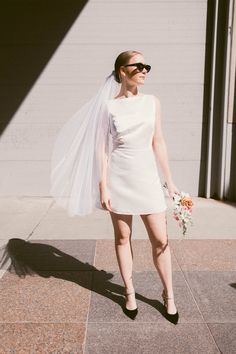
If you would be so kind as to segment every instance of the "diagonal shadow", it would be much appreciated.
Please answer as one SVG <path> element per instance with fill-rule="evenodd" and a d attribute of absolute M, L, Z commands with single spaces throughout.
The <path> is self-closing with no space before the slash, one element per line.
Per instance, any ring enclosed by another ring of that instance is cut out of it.
<path fill-rule="evenodd" d="M 4 250 L 0 261 L 1 269 L 10 261 L 9 272 L 16 274 L 23 279 L 27 275 L 32 275 L 36 274 L 45 278 L 53 277 L 73 282 L 87 289 L 97 293 L 113 301 L 121 306 L 124 304 L 124 286 L 110 282 L 110 280 L 114 275 L 103 270 L 99 270 L 88 262 L 84 263 L 51 245 L 40 243 L 31 243 L 31 242 L 16 238 L 11 238 L 7 244 L 0 248 Z M 150 299 L 136 292 L 136 298 L 148 304 L 156 309 L 165 317 L 165 311 L 161 302 L 155 299 Z M 91 276 L 90 272 L 92 272 L 92 284 L 91 281 Z"/>
<path fill-rule="evenodd" d="M 0 136 L 5 129 L 16 111 L 35 82 L 72 25 L 83 9 L 88 0 L 49 0 L 11 0 L 1 2 L 0 11 L 0 51 L 1 49 L 0 61 Z"/>

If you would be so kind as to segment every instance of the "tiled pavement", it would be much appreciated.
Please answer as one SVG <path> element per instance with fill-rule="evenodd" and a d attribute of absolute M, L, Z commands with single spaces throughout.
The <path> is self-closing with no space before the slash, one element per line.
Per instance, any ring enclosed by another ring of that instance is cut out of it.
<path fill-rule="evenodd" d="M 137 237 L 133 236 L 132 244 L 134 256 L 133 278 L 139 312 L 134 322 L 122 312 L 121 306 L 124 302 L 124 288 L 117 264 L 112 232 L 109 240 L 106 233 L 110 231 L 110 227 L 103 212 L 93 215 L 89 222 L 83 219 L 76 230 L 70 225 L 66 233 L 62 215 L 57 210 L 53 215 L 51 204 L 41 200 L 40 204 L 19 203 L 14 210 L 5 210 L 5 215 L 1 214 L 1 221 L 6 233 L 1 238 L 2 251 L 7 250 L 6 257 L 11 256 L 14 266 L 6 272 L 10 260 L 3 266 L 0 284 L 0 353 L 90 353 L 108 354 L 113 353 L 131 354 L 180 353 L 215 353 L 234 354 L 236 348 L 236 238 L 233 234 L 234 221 L 231 217 L 225 229 L 219 228 L 219 234 L 225 234 L 225 238 L 211 237 L 204 239 L 202 235 L 185 240 L 169 237 L 172 259 L 175 302 L 180 315 L 179 323 L 175 326 L 167 321 L 161 298 L 162 284 L 152 261 L 151 248 L 148 238 L 136 223 Z M 54 227 L 53 237 L 48 236 L 50 220 Z M 222 215 L 227 219 L 229 213 L 236 211 L 232 210 Z M 205 208 L 205 215 L 212 212 Z M 100 236 L 92 238 L 92 233 Z M 221 213 L 217 209 L 214 214 Z M 79 236 L 75 238 L 75 230 Z M 59 235 L 57 239 L 55 229 Z M 47 236 L 42 237 L 44 232 Z"/>

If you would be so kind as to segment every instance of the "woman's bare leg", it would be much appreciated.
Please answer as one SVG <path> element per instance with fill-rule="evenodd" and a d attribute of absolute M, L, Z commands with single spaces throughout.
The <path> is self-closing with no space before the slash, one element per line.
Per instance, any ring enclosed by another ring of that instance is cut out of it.
<path fill-rule="evenodd" d="M 158 213 L 144 215 L 140 215 L 143 221 L 147 231 L 152 247 L 152 251 L 153 261 L 161 279 L 163 286 L 168 297 L 173 297 L 172 272 L 171 256 L 170 249 L 168 241 L 166 211 Z M 167 303 L 168 307 L 167 308 L 168 313 L 172 314 L 176 312 L 174 300 L 168 300 Z"/>
<path fill-rule="evenodd" d="M 110 212 L 114 230 L 116 255 L 121 275 L 125 285 L 127 294 L 134 291 L 132 279 L 133 257 L 133 252 L 131 243 L 132 227 L 132 215 L 127 215 Z M 131 294 L 126 297 L 127 298 L 126 307 L 131 310 L 137 307 L 135 298 L 135 294 Z"/>

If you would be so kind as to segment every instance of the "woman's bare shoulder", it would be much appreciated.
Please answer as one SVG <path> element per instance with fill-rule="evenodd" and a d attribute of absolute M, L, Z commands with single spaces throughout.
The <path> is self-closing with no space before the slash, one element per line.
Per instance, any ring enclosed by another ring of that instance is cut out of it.
<path fill-rule="evenodd" d="M 157 107 L 160 107 L 161 104 L 160 99 L 159 97 L 153 94 L 152 96 L 153 96 L 155 103 Z"/>

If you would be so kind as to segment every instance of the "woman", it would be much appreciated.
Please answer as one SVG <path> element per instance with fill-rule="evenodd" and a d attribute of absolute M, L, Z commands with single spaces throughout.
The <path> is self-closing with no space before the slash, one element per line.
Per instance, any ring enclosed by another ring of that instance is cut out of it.
<path fill-rule="evenodd" d="M 94 207 L 109 211 L 114 229 L 116 254 L 122 278 L 124 282 L 126 291 L 126 298 L 125 313 L 134 319 L 138 311 L 132 279 L 132 250 L 131 245 L 132 223 L 132 215 L 140 215 L 146 228 L 152 247 L 153 262 L 159 274 L 164 287 L 162 295 L 167 313 L 167 318 L 173 323 L 177 324 L 179 315 L 174 302 L 170 248 L 168 242 L 166 211 L 167 207 L 159 176 L 155 159 L 159 160 L 167 185 L 170 198 L 180 193 L 173 182 L 169 166 L 166 146 L 161 127 L 161 115 L 159 99 L 153 95 L 146 95 L 138 92 L 138 86 L 144 84 L 146 74 L 151 70 L 150 65 L 144 64 L 145 60 L 141 52 L 135 51 L 126 51 L 119 54 L 115 62 L 115 69 L 107 79 L 97 95 L 85 105 L 65 125 L 58 137 L 55 146 L 52 160 L 51 193 L 60 205 L 67 208 L 70 215 L 86 215 L 92 212 Z M 120 91 L 115 95 L 119 86 Z"/>

